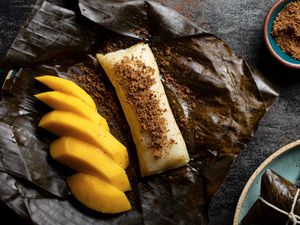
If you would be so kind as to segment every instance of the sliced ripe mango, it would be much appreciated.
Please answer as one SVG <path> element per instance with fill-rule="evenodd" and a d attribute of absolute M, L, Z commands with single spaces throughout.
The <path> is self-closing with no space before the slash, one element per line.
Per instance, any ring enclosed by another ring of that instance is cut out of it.
<path fill-rule="evenodd" d="M 67 182 L 74 196 L 84 205 L 91 209 L 104 213 L 118 213 L 127 211 L 131 209 L 130 203 L 124 193 L 110 184 L 96 177 L 80 173 L 67 177 Z"/>
<path fill-rule="evenodd" d="M 74 137 L 87 142 L 99 148 L 103 151 L 109 156 L 123 168 L 126 168 L 128 165 L 128 155 L 126 147 L 123 145 L 107 131 L 103 129 L 99 129 L 97 125 L 81 116 L 72 112 L 55 110 L 50 112 L 43 116 L 39 123 L 39 126 L 59 136 L 69 136 Z"/>
<path fill-rule="evenodd" d="M 97 108 L 95 103 L 90 95 L 86 93 L 83 89 L 73 82 L 69 80 L 63 78 L 57 77 L 55 76 L 45 75 L 43 76 L 35 77 L 35 79 L 52 89 L 56 91 L 64 92 L 64 93 L 77 97 L 81 99 L 86 103 L 95 111 L 97 111 Z"/>
<path fill-rule="evenodd" d="M 52 108 L 58 110 L 68 111 L 76 113 L 96 123 L 101 127 L 102 127 L 106 130 L 109 131 L 109 127 L 106 120 L 89 106 L 79 98 L 71 95 L 66 94 L 62 92 L 56 91 L 49 91 L 51 92 L 46 92 L 34 95 L 37 98 Z"/>
<path fill-rule="evenodd" d="M 92 145 L 78 139 L 71 137 L 61 137 L 51 143 L 50 148 L 50 153 L 53 158 L 58 161 L 62 163 L 79 172 L 80 172 L 96 176 L 108 182 L 122 191 L 127 191 L 131 189 L 130 184 L 128 178 L 124 169 L 122 168 L 108 156 L 104 153 L 98 148 Z"/>

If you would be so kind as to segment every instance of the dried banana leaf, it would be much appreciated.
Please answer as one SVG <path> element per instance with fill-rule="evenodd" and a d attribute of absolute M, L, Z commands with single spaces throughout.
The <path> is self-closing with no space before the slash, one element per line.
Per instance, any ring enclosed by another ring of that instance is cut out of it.
<path fill-rule="evenodd" d="M 37 224 L 142 224 L 208 224 L 207 211 L 210 197 L 219 189 L 236 157 L 249 141 L 261 118 L 271 105 L 277 95 L 276 91 L 257 73 L 252 71 L 244 60 L 235 54 L 223 41 L 199 28 L 176 12 L 153 1 L 89 1 L 79 0 L 80 13 L 56 6 L 45 1 L 39 1 L 31 16 L 16 38 L 0 66 L 6 70 L 17 68 L 5 80 L 2 90 L 0 112 L 0 169 L 3 173 L 0 178 L 5 185 L 0 188 L 0 199 L 24 218 Z M 48 90 L 32 78 L 41 74 L 57 75 L 75 81 L 90 93 L 96 101 L 99 111 L 108 120 L 113 134 L 127 146 L 131 162 L 128 172 L 134 191 L 127 193 L 134 209 L 126 213 L 115 215 L 105 215 L 93 212 L 80 205 L 70 194 L 65 182 L 65 177 L 74 172 L 50 159 L 48 152 L 49 144 L 55 137 L 36 126 L 42 115 L 50 109 L 35 99 L 33 94 Z M 128 126 L 113 88 L 105 74 L 94 57 L 96 52 L 106 52 L 127 47 L 140 41 L 148 42 L 152 48 L 160 68 L 163 83 L 174 114 L 187 144 L 191 159 L 188 166 L 161 174 L 142 179 L 139 173 L 137 157 Z"/>
<path fill-rule="evenodd" d="M 282 210 L 289 213 L 291 209 L 294 199 L 294 197 L 297 191 L 297 186 L 279 175 L 275 172 L 271 170 L 267 170 L 262 177 L 261 184 L 261 193 L 260 195 L 263 199 Z M 260 200 L 257 200 L 246 215 L 242 221 L 240 225 L 263 225 L 268 224 L 281 225 L 285 225 L 289 219 L 288 216 L 283 214 L 268 206 Z M 294 214 L 300 215 L 300 197 L 298 197 L 294 210 Z"/>

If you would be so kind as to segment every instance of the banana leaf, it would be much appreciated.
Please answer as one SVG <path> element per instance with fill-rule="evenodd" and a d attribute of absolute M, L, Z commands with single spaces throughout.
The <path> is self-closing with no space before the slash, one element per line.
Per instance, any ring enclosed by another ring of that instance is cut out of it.
<path fill-rule="evenodd" d="M 221 186 L 234 160 L 247 144 L 252 136 L 260 120 L 272 104 L 278 94 L 270 84 L 256 71 L 250 68 L 246 62 L 231 50 L 229 46 L 217 37 L 203 30 L 176 12 L 154 1 L 99 1 L 79 0 L 77 9 L 70 10 L 45 1 L 38 1 L 31 15 L 19 32 L 14 42 L 0 65 L 3 70 L 9 72 L 2 87 L 0 111 L 0 180 L 4 185 L 0 185 L 0 200 L 29 222 L 36 224 L 79 224 L 208 224 L 207 212 L 210 198 Z M 107 215 L 94 212 L 84 207 L 71 196 L 65 181 L 65 177 L 75 172 L 52 160 L 48 152 L 50 142 L 56 137 L 37 126 L 39 120 L 50 109 L 35 99 L 33 95 L 49 89 L 35 81 L 34 76 L 48 74 L 67 78 L 79 84 L 95 99 L 99 113 L 108 120 L 112 132 L 128 149 L 130 157 L 130 166 L 127 171 L 133 190 L 127 194 L 133 207 L 130 212 L 114 215 Z M 153 51 L 159 66 L 164 87 L 173 112 L 186 142 L 191 159 L 188 166 L 146 178 L 141 178 L 134 146 L 128 126 L 114 90 L 104 72 L 95 59 L 96 52 L 107 52 L 130 46 L 141 41 L 149 43 Z"/>
<path fill-rule="evenodd" d="M 260 195 L 263 199 L 282 210 L 289 213 L 291 210 L 297 190 L 297 186 L 275 172 L 271 170 L 267 170 L 262 177 L 261 182 L 261 191 Z M 263 225 L 268 224 L 281 225 L 285 225 L 289 220 L 288 216 L 281 213 L 272 208 L 264 203 L 260 200 L 257 200 L 243 219 L 240 225 Z M 293 212 L 296 215 L 300 215 L 300 197 L 299 195 Z M 293 224 L 291 220 L 289 224 Z"/>

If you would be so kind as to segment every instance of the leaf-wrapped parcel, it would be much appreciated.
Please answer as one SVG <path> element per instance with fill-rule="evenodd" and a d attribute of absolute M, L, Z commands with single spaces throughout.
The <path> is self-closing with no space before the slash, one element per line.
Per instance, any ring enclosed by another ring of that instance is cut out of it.
<path fill-rule="evenodd" d="M 294 199 L 298 188 L 297 186 L 275 172 L 271 170 L 267 170 L 261 179 L 261 186 L 260 197 L 269 203 L 286 212 L 289 213 L 291 210 L 294 200 L 296 201 L 296 204 L 293 213 L 299 216 L 300 214 L 300 196 L 296 199 Z M 281 213 L 269 206 L 259 199 L 258 199 L 250 209 L 249 211 L 243 219 L 240 225 L 263 225 L 268 224 L 285 225 L 289 220 L 289 224 L 293 224 L 293 223 L 286 214 Z"/>

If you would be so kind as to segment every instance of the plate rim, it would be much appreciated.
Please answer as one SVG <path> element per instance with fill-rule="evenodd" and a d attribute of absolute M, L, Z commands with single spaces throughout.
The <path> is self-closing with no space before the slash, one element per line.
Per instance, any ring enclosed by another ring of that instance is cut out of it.
<path fill-rule="evenodd" d="M 300 146 L 300 140 L 295 140 L 297 141 L 292 142 L 277 150 L 272 154 L 257 167 L 259 168 L 256 169 L 248 180 L 241 193 L 236 207 L 234 216 L 233 225 L 239 225 L 238 222 L 239 217 L 241 210 L 243 206 L 243 203 L 248 192 L 258 174 L 271 162 L 282 154 L 293 148 L 297 146 Z"/>

